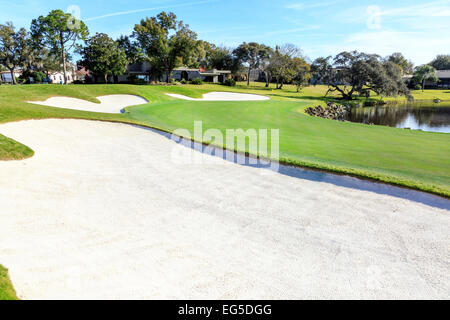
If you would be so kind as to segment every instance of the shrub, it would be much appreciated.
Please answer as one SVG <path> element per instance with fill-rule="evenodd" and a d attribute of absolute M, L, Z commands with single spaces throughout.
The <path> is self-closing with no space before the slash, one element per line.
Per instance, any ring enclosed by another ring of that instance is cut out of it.
<path fill-rule="evenodd" d="M 179 82 L 184 85 L 189 83 L 188 82 L 188 81 L 184 79 L 183 79 Z"/>
<path fill-rule="evenodd" d="M 45 78 L 46 80 L 46 75 L 44 73 L 40 72 L 34 72 L 33 75 L 34 81 L 38 83 L 42 83 Z"/>
<path fill-rule="evenodd" d="M 199 78 L 195 78 L 197 79 L 193 79 L 191 82 L 191 84 L 196 85 L 202 85 L 203 83 L 203 81 Z"/>
<path fill-rule="evenodd" d="M 233 78 L 229 78 L 225 80 L 224 85 L 232 87 L 236 86 L 236 82 Z"/>
<path fill-rule="evenodd" d="M 128 80 L 130 84 L 139 85 L 145 85 L 146 83 L 146 81 L 145 80 L 140 78 L 135 75 L 130 75 L 128 78 Z"/>

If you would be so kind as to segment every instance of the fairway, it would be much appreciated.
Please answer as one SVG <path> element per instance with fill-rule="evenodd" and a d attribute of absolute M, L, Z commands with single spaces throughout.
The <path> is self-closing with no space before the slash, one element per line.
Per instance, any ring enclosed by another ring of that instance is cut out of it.
<path fill-rule="evenodd" d="M 241 86 L 234 88 L 214 85 L 192 86 L 71 85 L 67 86 L 50 85 L 10 86 L 0 86 L 0 123 L 28 119 L 64 118 L 92 119 L 140 124 L 171 132 L 178 128 L 193 129 L 194 121 L 202 121 L 204 130 L 211 128 L 217 128 L 223 132 L 227 129 L 280 129 L 280 150 L 281 160 L 285 163 L 355 175 L 418 189 L 446 196 L 450 196 L 450 138 L 448 134 L 411 131 L 393 128 L 327 120 L 308 116 L 302 112 L 305 107 L 322 103 L 326 88 L 322 86 L 305 88 L 301 93 L 297 93 L 294 87 L 286 85 L 284 90 L 267 89 L 260 84 L 249 87 Z M 66 96 L 99 103 L 95 97 L 111 94 L 131 94 L 140 96 L 148 100 L 148 104 L 135 107 L 128 107 L 125 114 L 102 114 L 27 104 L 25 101 L 45 100 L 54 96 Z M 192 98 L 201 98 L 202 94 L 215 91 L 229 91 L 265 95 L 271 99 L 267 101 L 188 101 L 169 97 L 164 93 L 173 93 L 188 96 Z M 32 151 L 28 147 L 0 135 L 0 159 L 19 159 L 21 153 L 24 159 L 32 155 Z M 442 91 L 433 91 L 427 95 L 439 95 L 442 100 L 450 100 L 450 93 Z M 421 97 L 423 93 L 414 93 Z"/>

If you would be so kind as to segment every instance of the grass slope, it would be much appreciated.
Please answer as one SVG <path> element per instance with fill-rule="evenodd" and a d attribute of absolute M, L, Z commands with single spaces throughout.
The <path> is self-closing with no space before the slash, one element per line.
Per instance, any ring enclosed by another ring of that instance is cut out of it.
<path fill-rule="evenodd" d="M 0 264 L 0 301 L 3 300 L 18 300 L 16 293 L 12 285 L 8 275 L 8 270 L 2 266 Z"/>
<path fill-rule="evenodd" d="M 404 130 L 379 126 L 370 126 L 354 123 L 345 123 L 306 116 L 302 112 L 307 105 L 322 103 L 326 87 L 322 86 L 305 88 L 298 94 L 293 86 L 285 86 L 284 90 L 267 89 L 261 84 L 254 84 L 249 88 L 241 84 L 234 88 L 214 85 L 192 86 L 141 86 L 119 85 L 72 85 L 66 86 L 54 85 L 0 86 L 0 123 L 25 119 L 62 118 L 72 118 L 127 122 L 150 126 L 170 132 L 178 128 L 185 128 L 192 131 L 194 121 L 202 120 L 204 129 L 215 128 L 220 129 L 224 134 L 226 129 L 259 129 L 280 129 L 280 153 L 283 161 L 287 163 L 351 174 L 418 189 L 443 195 L 450 196 L 450 169 L 448 161 L 450 154 L 450 136 L 446 134 Z M 54 108 L 23 103 L 27 100 L 44 100 L 52 96 L 69 96 L 94 101 L 95 97 L 108 94 L 133 94 L 142 96 L 150 101 L 150 104 L 129 108 L 126 114 L 105 114 Z M 203 93 L 211 91 L 230 91 L 261 94 L 271 97 L 271 101 L 227 102 L 202 102 L 178 100 L 164 95 L 165 92 L 177 93 L 193 97 L 200 97 Z M 0 135 L 0 159 L 16 159 L 30 156 L 32 151 L 16 142 Z M 442 100 L 450 100 L 450 91 L 425 91 L 426 98 L 439 96 Z M 413 92 L 417 96 L 423 96 L 422 92 Z"/>

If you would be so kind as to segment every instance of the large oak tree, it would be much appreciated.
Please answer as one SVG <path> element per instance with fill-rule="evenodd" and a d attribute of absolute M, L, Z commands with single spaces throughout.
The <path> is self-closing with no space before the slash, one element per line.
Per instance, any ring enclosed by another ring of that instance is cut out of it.
<path fill-rule="evenodd" d="M 373 91 L 380 95 L 390 95 L 388 96 L 402 95 L 409 96 L 409 92 L 404 81 L 402 79 L 402 71 L 393 63 L 389 61 L 386 62 L 377 55 L 362 53 L 355 51 L 350 52 L 343 52 L 334 57 L 320 58 L 316 59 L 312 65 L 312 70 L 315 77 L 315 81 L 328 85 L 329 89 L 327 93 L 332 92 L 339 92 L 345 100 L 352 100 L 355 94 L 361 94 Z"/>

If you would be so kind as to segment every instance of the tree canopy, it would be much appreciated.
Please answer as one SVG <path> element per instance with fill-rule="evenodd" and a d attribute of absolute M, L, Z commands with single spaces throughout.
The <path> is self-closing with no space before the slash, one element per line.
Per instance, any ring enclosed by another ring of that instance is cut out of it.
<path fill-rule="evenodd" d="M 437 70 L 450 70 L 450 55 L 439 55 L 429 64 Z"/>
<path fill-rule="evenodd" d="M 178 21 L 176 15 L 173 13 L 162 12 L 155 17 L 143 19 L 140 24 L 135 25 L 133 35 L 145 55 L 146 60 L 150 62 L 152 67 L 152 72 L 160 75 L 165 74 L 168 83 L 173 70 L 177 67 L 187 65 L 191 62 L 192 53 L 197 49 L 197 34 L 181 21 Z"/>
<path fill-rule="evenodd" d="M 277 89 L 282 89 L 284 83 L 291 82 L 296 78 L 298 85 L 302 80 L 300 78 L 304 76 L 306 79 L 307 75 L 304 71 L 309 68 L 309 64 L 307 68 L 306 65 L 307 63 L 300 48 L 292 44 L 286 44 L 281 47 L 277 46 L 274 51 L 271 59 L 269 67 L 270 75 L 276 79 L 277 83 Z M 300 89 L 301 85 L 297 88 Z"/>
<path fill-rule="evenodd" d="M 312 69 L 315 76 L 315 80 L 323 83 L 329 86 L 328 92 L 339 92 L 345 100 L 352 100 L 355 94 L 363 94 L 371 90 L 380 95 L 386 95 L 390 96 L 403 95 L 409 96 L 409 92 L 402 78 L 402 72 L 392 61 L 384 61 L 377 55 L 362 53 L 354 51 L 352 52 L 342 52 L 334 57 L 320 58 L 316 59 L 312 65 Z"/>
<path fill-rule="evenodd" d="M 238 47 L 233 52 L 237 59 L 241 63 L 246 64 L 248 69 L 247 76 L 247 85 L 251 84 L 250 83 L 250 74 L 252 70 L 259 69 L 263 60 L 267 58 L 270 53 L 272 49 L 264 44 L 260 44 L 253 42 L 248 43 L 244 42 Z"/>
<path fill-rule="evenodd" d="M 128 64 L 128 60 L 125 51 L 119 47 L 119 44 L 107 35 L 102 33 L 98 33 L 86 41 L 86 45 L 79 50 L 79 51 L 83 58 L 82 65 L 92 71 L 96 75 L 103 75 L 106 83 L 107 83 L 107 76 L 115 76 L 125 73 Z"/>
<path fill-rule="evenodd" d="M 60 10 L 53 10 L 46 16 L 42 16 L 32 21 L 31 30 L 32 35 L 35 41 L 48 47 L 50 51 L 60 56 L 64 74 L 64 83 L 67 83 L 67 55 L 76 45 L 78 40 L 86 40 L 89 34 L 88 28 L 83 21 L 77 19 L 69 13 L 65 13 Z"/>
<path fill-rule="evenodd" d="M 118 47 L 122 49 L 125 53 L 128 61 L 131 64 L 139 62 L 144 60 L 145 58 L 140 47 L 132 37 L 121 35 L 117 41 Z"/>
<path fill-rule="evenodd" d="M 401 69 L 403 74 L 405 75 L 409 75 L 413 73 L 414 69 L 414 64 L 410 61 L 405 58 L 402 53 L 396 52 L 398 53 L 393 53 L 392 55 L 388 56 L 386 60 L 391 62 L 393 63 Z"/>
<path fill-rule="evenodd" d="M 22 28 L 15 32 L 15 28 L 12 22 L 8 22 L 5 24 L 0 24 L 0 64 L 7 68 L 10 71 L 13 83 L 16 84 L 15 74 L 14 72 L 17 67 L 22 67 L 26 65 L 29 49 L 30 51 L 29 42 L 29 36 L 26 30 Z"/>

